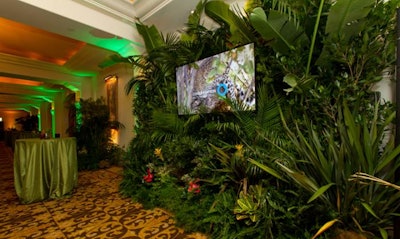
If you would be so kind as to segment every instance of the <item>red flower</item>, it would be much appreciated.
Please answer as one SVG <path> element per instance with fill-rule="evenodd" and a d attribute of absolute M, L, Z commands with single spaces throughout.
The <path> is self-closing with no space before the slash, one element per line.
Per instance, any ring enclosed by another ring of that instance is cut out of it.
<path fill-rule="evenodd" d="M 153 181 L 154 176 L 151 172 L 150 169 L 145 170 L 147 171 L 147 175 L 143 176 L 143 180 L 147 183 L 149 183 Z"/>
<path fill-rule="evenodd" d="M 194 193 L 196 194 L 200 193 L 200 186 L 201 185 L 197 184 L 198 180 L 193 181 L 189 182 L 188 192 Z"/>

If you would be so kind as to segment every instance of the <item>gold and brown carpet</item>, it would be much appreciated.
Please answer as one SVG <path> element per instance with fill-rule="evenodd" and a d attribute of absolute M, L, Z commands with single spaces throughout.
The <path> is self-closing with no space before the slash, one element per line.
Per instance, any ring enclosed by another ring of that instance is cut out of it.
<path fill-rule="evenodd" d="M 174 226 L 174 222 L 169 213 L 161 209 L 149 210 L 143 209 L 141 205 L 121 196 L 118 190 L 119 183 L 122 178 L 122 169 L 118 167 L 95 171 L 79 172 L 78 185 L 71 197 L 61 199 L 45 201 L 26 205 L 20 204 L 14 189 L 13 174 L 13 157 L 11 149 L 6 147 L 4 143 L 0 141 L 0 238 L 49 238 L 53 239 L 62 238 L 119 238 L 140 239 L 144 238 L 205 239 L 206 236 L 199 234 L 187 234 L 181 229 Z"/>

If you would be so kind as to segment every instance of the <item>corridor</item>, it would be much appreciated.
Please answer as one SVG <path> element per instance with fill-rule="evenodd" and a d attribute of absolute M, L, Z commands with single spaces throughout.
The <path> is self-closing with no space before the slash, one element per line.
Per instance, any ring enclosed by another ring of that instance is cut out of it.
<path fill-rule="evenodd" d="M 121 196 L 118 191 L 118 186 L 122 176 L 122 168 L 114 167 L 96 171 L 85 171 L 79 172 L 78 185 L 71 196 L 67 198 L 46 201 L 24 205 L 20 203 L 14 189 L 13 178 L 13 155 L 11 149 L 5 146 L 4 142 L 0 141 L 0 238 L 49 238 L 53 239 L 60 238 L 122 238 L 139 239 L 146 238 L 203 239 L 207 237 L 197 234 L 187 234 L 181 229 L 174 226 L 174 222 L 170 215 L 162 209 L 148 210 L 143 209 L 141 205 Z"/>

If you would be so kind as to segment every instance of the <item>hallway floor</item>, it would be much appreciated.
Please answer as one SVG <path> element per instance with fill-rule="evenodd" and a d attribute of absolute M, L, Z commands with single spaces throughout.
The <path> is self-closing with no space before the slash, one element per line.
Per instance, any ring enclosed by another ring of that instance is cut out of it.
<path fill-rule="evenodd" d="M 13 178 L 13 157 L 11 149 L 6 147 L 4 143 L 0 141 L 0 238 L 49 238 L 53 239 L 60 238 L 120 238 L 141 239 L 145 238 L 202 239 L 207 238 L 199 234 L 187 234 L 181 229 L 174 226 L 174 222 L 169 213 L 161 209 L 149 210 L 143 209 L 141 205 L 121 196 L 118 190 L 118 185 L 122 178 L 122 169 L 118 167 L 94 171 L 85 171 L 79 172 L 78 185 L 71 197 L 61 199 L 45 201 L 26 205 L 20 204 L 14 189 Z"/>

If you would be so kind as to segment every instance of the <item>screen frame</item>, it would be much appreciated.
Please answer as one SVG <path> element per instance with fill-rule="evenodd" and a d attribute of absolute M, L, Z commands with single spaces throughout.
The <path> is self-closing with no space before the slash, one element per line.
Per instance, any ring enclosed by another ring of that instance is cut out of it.
<path fill-rule="evenodd" d="M 256 80 L 255 43 L 248 43 L 208 57 L 189 63 L 177 66 L 175 70 L 177 93 L 177 99 L 178 115 L 186 115 L 242 111 L 255 111 L 257 107 Z M 207 65 L 210 69 L 208 71 L 204 69 Z M 200 98 L 200 103 L 195 102 Z M 204 84 L 201 86 L 197 85 Z"/>

